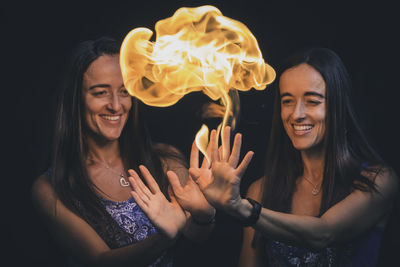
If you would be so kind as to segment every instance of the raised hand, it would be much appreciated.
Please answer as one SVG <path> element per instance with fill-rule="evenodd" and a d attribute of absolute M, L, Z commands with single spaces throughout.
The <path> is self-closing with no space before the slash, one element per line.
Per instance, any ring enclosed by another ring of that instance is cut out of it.
<path fill-rule="evenodd" d="M 195 220 L 202 222 L 208 222 L 214 217 L 215 213 L 215 208 L 209 204 L 197 184 L 193 180 L 191 175 L 189 175 L 186 185 L 182 186 L 179 180 L 177 175 L 172 171 L 168 171 L 167 174 L 168 178 L 178 202 L 182 207 L 184 209 L 188 211 Z M 205 163 L 203 164 L 202 168 L 199 168 L 198 151 L 196 144 L 193 141 L 190 160 L 190 166 L 191 172 L 195 172 L 199 176 L 211 176 L 211 171 Z"/>
<path fill-rule="evenodd" d="M 168 190 L 171 201 L 167 200 L 154 179 L 146 167 L 142 165 L 138 167 L 148 186 L 148 187 L 144 184 L 137 173 L 133 170 L 128 171 L 131 176 L 129 177 L 133 190 L 131 194 L 134 199 L 139 206 L 146 214 L 153 224 L 168 236 L 169 238 L 174 239 L 183 228 L 186 222 L 186 217 L 184 212 L 176 199 L 172 190 Z"/>
<path fill-rule="evenodd" d="M 209 203 L 215 207 L 223 209 L 228 212 L 234 211 L 241 201 L 240 190 L 240 181 L 254 153 L 250 151 L 246 154 L 242 161 L 238 166 L 240 154 L 241 142 L 241 134 L 236 134 L 231 154 L 230 149 L 230 127 L 226 127 L 222 133 L 222 146 L 218 149 L 218 143 L 215 129 L 211 132 L 209 146 L 207 149 L 212 165 L 211 169 L 212 175 L 210 176 L 194 176 L 196 181 Z"/>

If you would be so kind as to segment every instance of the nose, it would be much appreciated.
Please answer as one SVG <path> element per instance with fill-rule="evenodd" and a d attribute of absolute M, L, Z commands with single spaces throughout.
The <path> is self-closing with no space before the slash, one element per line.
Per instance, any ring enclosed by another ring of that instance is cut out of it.
<path fill-rule="evenodd" d="M 112 112 L 116 112 L 120 111 L 122 106 L 121 103 L 119 95 L 115 93 L 114 93 L 110 95 L 109 103 L 107 104 L 107 108 Z"/>
<path fill-rule="evenodd" d="M 292 118 L 297 122 L 300 122 L 305 119 L 305 108 L 306 108 L 303 101 L 298 101 L 295 106 L 295 108 L 292 114 Z"/>

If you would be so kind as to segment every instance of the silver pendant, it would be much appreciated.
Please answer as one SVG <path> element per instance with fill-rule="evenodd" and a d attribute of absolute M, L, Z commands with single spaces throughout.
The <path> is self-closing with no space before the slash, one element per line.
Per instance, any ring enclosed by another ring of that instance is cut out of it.
<path fill-rule="evenodd" d="M 120 183 L 120 184 L 122 187 L 126 187 L 130 186 L 130 183 L 129 182 L 125 180 L 125 178 L 123 174 L 121 174 Z"/>
<path fill-rule="evenodd" d="M 319 191 L 315 186 L 312 191 L 312 193 L 314 196 L 318 194 L 319 192 Z"/>

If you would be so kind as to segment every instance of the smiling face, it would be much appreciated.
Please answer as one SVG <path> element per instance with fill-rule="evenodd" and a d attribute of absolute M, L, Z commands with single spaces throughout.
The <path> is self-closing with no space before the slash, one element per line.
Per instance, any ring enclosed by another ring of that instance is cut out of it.
<path fill-rule="evenodd" d="M 83 100 L 85 104 L 85 115 L 87 126 L 91 133 L 106 140 L 111 141 L 118 139 L 127 120 L 129 111 L 132 105 L 131 97 L 124 86 L 120 68 L 118 55 L 102 55 L 92 63 L 84 74 L 83 79 Z"/>
<path fill-rule="evenodd" d="M 279 83 L 281 102 L 281 118 L 286 132 L 291 140 L 294 147 L 299 150 L 304 151 L 316 148 L 320 144 L 323 139 L 325 132 L 326 104 L 326 88 L 324 79 L 316 69 L 304 63 L 297 66 L 287 69 L 281 76 Z"/>

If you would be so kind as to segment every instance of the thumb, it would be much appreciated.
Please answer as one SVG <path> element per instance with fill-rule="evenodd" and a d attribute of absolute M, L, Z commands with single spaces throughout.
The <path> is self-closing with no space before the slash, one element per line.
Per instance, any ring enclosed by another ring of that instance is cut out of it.
<path fill-rule="evenodd" d="M 177 203 L 177 201 L 175 195 L 171 186 L 168 186 L 168 194 L 170 198 L 170 202 L 173 203 Z"/>
<path fill-rule="evenodd" d="M 239 166 L 237 167 L 236 172 L 237 176 L 241 178 L 246 170 L 251 161 L 252 157 L 253 157 L 254 153 L 253 151 L 249 151 L 245 156 Z"/>
<path fill-rule="evenodd" d="M 182 187 L 180 183 L 179 179 L 177 175 L 174 171 L 168 171 L 167 173 L 167 177 L 171 186 L 172 186 L 172 190 L 175 192 L 176 190 L 180 190 Z"/>
<path fill-rule="evenodd" d="M 200 169 L 196 168 L 189 168 L 189 174 L 195 182 L 200 176 Z"/>

